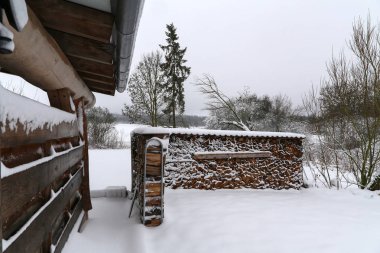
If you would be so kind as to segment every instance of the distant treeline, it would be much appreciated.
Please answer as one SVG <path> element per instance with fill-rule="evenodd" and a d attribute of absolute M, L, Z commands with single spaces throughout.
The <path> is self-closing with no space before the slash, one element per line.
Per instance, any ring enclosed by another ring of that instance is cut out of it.
<path fill-rule="evenodd" d="M 176 118 L 177 123 L 178 127 L 200 127 L 205 126 L 205 124 L 206 116 L 188 115 L 177 115 Z M 131 119 L 127 116 L 120 114 L 112 114 L 115 119 L 116 119 L 116 123 L 135 123 L 146 124 L 146 122 L 149 122 L 149 116 L 145 115 L 140 119 L 142 120 L 136 121 Z M 171 126 L 171 122 L 167 119 L 163 118 L 160 121 L 160 125 L 165 126 Z"/>

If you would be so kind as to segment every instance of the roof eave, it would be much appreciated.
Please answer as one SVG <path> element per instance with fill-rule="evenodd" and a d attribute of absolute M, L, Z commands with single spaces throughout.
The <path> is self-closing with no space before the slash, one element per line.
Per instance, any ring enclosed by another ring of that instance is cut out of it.
<path fill-rule="evenodd" d="M 115 44 L 116 48 L 115 60 L 116 66 L 115 70 L 116 86 L 117 91 L 121 93 L 125 91 L 127 85 L 133 53 L 139 23 L 144 3 L 144 0 L 118 0 L 115 7 L 112 8 L 115 16 L 115 25 L 113 33 L 113 43 Z"/>

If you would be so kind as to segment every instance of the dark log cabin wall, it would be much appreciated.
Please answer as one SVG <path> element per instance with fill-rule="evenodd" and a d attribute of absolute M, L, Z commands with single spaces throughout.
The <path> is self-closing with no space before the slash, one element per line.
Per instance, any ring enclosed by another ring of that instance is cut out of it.
<path fill-rule="evenodd" d="M 80 122 L 84 122 L 82 118 L 83 112 L 76 114 L 79 110 L 83 110 L 83 100 L 76 100 L 77 108 L 71 108 L 70 93 L 66 90 L 61 90 L 50 96 L 52 100 L 51 103 L 59 108 L 50 107 L 0 88 L 0 92 L 7 97 L 9 101 L 16 101 L 8 106 L 16 107 L 21 112 L 27 112 L 24 117 L 12 115 L 3 115 L 0 124 L 1 133 L 0 138 L 1 170 L 1 227 L 3 242 L 7 242 L 2 247 L 4 252 L 60 252 L 74 224 L 82 212 L 87 212 L 91 207 L 89 196 L 88 180 L 84 175 L 88 174 L 87 150 L 86 141 L 81 132 L 84 126 L 79 126 Z M 40 119 L 39 126 L 35 126 L 36 122 L 32 121 L 33 117 L 42 113 L 54 116 Z M 51 122 L 52 118 L 61 118 L 60 122 Z"/>
<path fill-rule="evenodd" d="M 6 36 L 0 38 L 0 71 L 16 75 L 47 92 L 50 102 L 50 107 L 20 96 L 4 89 L 0 85 L 0 96 L 5 96 L 8 102 L 0 101 L 0 147 L 1 169 L 0 192 L 1 206 L 0 213 L 1 231 L 0 252 L 44 252 L 61 252 L 62 248 L 79 216 L 83 213 L 83 220 L 88 218 L 87 212 L 92 208 L 89 190 L 88 140 L 85 108 L 91 108 L 95 103 L 94 92 L 113 96 L 119 84 L 115 77 L 118 71 L 128 74 L 130 65 L 125 65 L 126 69 L 120 69 L 116 49 L 119 45 L 119 31 L 115 24 L 116 17 L 123 22 L 130 22 L 122 25 L 133 28 L 133 33 L 127 35 L 134 40 L 143 4 L 142 0 L 116 0 L 111 2 L 126 11 L 112 12 L 110 7 L 109 11 L 97 10 L 89 0 L 90 7 L 63 0 L 26 0 L 25 10 L 29 17 L 24 25 L 16 25 L 12 12 L 18 12 L 11 0 L 3 0 L 0 5 L 1 16 L 0 27 Z M 4 113 L 10 108 L 17 108 L 20 115 Z M 54 122 L 46 114 L 62 118 L 61 122 Z M 26 115 L 39 115 L 39 125 L 35 126 L 35 118 Z M 133 45 L 128 44 L 129 48 L 133 51 Z M 126 12 L 133 17 L 126 18 Z M 12 104 L 16 100 L 20 104 Z M 128 75 L 122 80 L 127 81 Z"/>

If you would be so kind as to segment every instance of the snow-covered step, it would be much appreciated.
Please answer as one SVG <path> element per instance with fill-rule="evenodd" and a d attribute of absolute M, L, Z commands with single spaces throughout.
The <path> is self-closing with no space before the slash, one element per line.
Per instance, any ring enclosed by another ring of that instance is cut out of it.
<path fill-rule="evenodd" d="M 127 196 L 127 190 L 126 186 L 108 186 L 107 188 L 99 190 L 91 190 L 91 197 L 94 198 L 106 197 L 109 198 L 126 198 Z"/>

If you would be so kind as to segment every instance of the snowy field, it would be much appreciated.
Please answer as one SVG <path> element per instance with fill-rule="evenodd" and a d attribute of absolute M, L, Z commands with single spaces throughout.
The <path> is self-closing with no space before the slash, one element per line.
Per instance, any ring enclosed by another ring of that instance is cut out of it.
<path fill-rule="evenodd" d="M 74 229 L 64 249 L 64 253 L 82 252 L 143 253 L 210 253 L 214 252 L 221 253 L 241 252 L 258 253 L 281 252 L 288 253 L 351 253 L 380 253 L 380 196 L 376 193 L 351 188 L 341 191 L 312 188 L 309 189 L 276 191 L 272 190 L 222 190 L 212 191 L 190 190 L 177 190 L 165 189 L 165 219 L 161 226 L 154 228 L 144 227 L 139 221 L 136 208 L 132 217 L 128 220 L 128 213 L 131 201 L 126 199 L 94 198 L 89 220 L 81 234 Z M 111 186 L 125 185 L 130 190 L 130 149 L 122 150 L 90 150 L 90 182 L 92 191 Z"/>
<path fill-rule="evenodd" d="M 126 146 L 129 147 L 130 147 L 130 132 L 134 129 L 139 127 L 143 127 L 145 125 L 133 124 L 117 124 L 115 127 L 115 128 L 119 135 L 119 139 L 122 139 Z"/>

